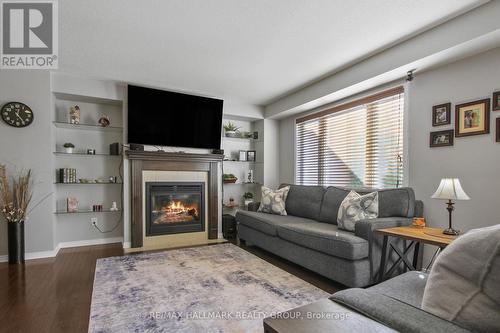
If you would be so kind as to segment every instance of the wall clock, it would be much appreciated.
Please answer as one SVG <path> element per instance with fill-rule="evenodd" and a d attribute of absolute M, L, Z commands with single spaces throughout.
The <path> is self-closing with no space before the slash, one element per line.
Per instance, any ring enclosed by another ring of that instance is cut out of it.
<path fill-rule="evenodd" d="M 22 103 L 18 102 L 8 102 L 1 108 L 0 113 L 2 120 L 9 125 L 15 127 L 19 128 L 29 126 L 33 122 L 34 116 L 33 112 L 30 107 Z"/>

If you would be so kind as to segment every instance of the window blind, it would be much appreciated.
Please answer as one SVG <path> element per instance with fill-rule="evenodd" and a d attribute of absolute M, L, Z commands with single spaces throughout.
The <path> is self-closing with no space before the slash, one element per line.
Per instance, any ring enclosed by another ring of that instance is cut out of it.
<path fill-rule="evenodd" d="M 356 101 L 301 118 L 296 120 L 296 138 L 297 142 L 296 169 L 296 183 L 304 185 L 330 185 L 352 187 L 385 188 L 392 188 L 401 186 L 403 179 L 402 165 L 403 159 L 403 132 L 404 92 L 403 87 L 398 87 Z"/>

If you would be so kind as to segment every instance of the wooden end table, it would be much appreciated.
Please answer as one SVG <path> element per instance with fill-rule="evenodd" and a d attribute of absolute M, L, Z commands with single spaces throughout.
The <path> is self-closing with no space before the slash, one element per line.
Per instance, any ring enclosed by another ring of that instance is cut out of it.
<path fill-rule="evenodd" d="M 438 250 L 434 255 L 428 267 L 430 266 L 438 252 L 449 244 L 459 236 L 446 235 L 442 233 L 444 229 L 425 227 L 421 228 L 410 226 L 405 227 L 397 227 L 381 229 L 376 230 L 376 233 L 383 235 L 382 254 L 378 282 L 382 282 L 387 277 L 391 275 L 398 266 L 402 263 L 410 270 L 416 270 L 418 259 L 419 249 L 420 243 L 438 246 Z M 389 242 L 389 236 L 409 240 L 412 242 L 402 251 Z M 399 258 L 391 267 L 388 271 L 386 271 L 388 251 L 388 244 L 390 247 L 389 254 L 392 249 L 399 257 Z M 411 263 L 407 256 L 413 247 L 414 249 L 413 259 Z"/>

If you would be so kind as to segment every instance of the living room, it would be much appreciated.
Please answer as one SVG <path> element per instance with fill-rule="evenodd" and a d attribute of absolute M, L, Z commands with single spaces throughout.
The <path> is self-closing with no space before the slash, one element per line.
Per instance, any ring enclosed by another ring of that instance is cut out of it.
<path fill-rule="evenodd" d="M 1 1 L 2 40 L 0 86 L 0 332 L 491 332 L 500 331 L 500 223 L 496 209 L 500 155 L 500 2 L 483 0 L 403 1 L 200 1 L 6 1 Z"/>

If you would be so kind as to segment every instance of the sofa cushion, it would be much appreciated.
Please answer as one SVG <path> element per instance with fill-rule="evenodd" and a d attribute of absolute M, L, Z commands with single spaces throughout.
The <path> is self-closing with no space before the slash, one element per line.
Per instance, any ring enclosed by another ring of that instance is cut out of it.
<path fill-rule="evenodd" d="M 414 217 L 415 201 L 415 196 L 414 192 L 412 188 L 399 188 L 395 189 L 384 189 L 378 191 L 379 195 L 379 218 L 390 217 Z"/>
<path fill-rule="evenodd" d="M 258 208 L 258 212 L 268 213 L 272 214 L 281 215 L 287 215 L 286 208 L 285 209 L 286 198 L 288 194 L 290 187 L 288 186 L 279 189 L 275 191 L 267 187 L 262 186 L 261 191 L 262 191 L 260 208 Z"/>
<path fill-rule="evenodd" d="M 348 195 L 343 201 L 339 209 L 337 223 L 339 229 L 355 232 L 355 224 L 361 220 L 367 220 L 377 218 L 378 214 L 378 192 L 373 192 L 362 195 L 353 190 Z"/>
<path fill-rule="evenodd" d="M 286 201 L 286 212 L 290 215 L 307 218 L 315 220 L 319 220 L 320 211 L 325 188 L 321 186 L 314 186 L 292 185 L 284 184 L 279 187 L 290 186 L 290 189 Z"/>
<path fill-rule="evenodd" d="M 356 260 L 368 257 L 368 241 L 356 236 L 351 232 L 339 230 L 337 226 L 330 224 L 312 221 L 307 222 L 291 223 L 282 224 L 277 229 L 278 236 L 283 239 L 305 247 L 331 255 L 351 260 Z"/>
<path fill-rule="evenodd" d="M 303 218 L 292 216 L 283 216 L 257 212 L 243 211 L 237 211 L 236 218 L 237 222 L 242 224 L 246 226 L 264 233 L 271 236 L 277 236 L 277 227 L 284 224 L 305 223 L 312 223 L 316 221 Z"/>
<path fill-rule="evenodd" d="M 437 259 L 430 274 L 424 292 L 422 304 L 423 309 L 443 318 L 457 323 L 473 331 L 482 332 L 500 332 L 500 224 L 490 227 L 471 230 L 454 241 L 443 251 Z"/>
<path fill-rule="evenodd" d="M 380 190 L 363 188 L 359 189 L 353 189 L 361 195 L 367 194 L 374 191 L 378 191 L 379 195 L 379 210 L 378 217 L 382 218 L 387 217 L 413 217 L 415 213 L 415 197 L 413 189 L 409 188 L 386 189 Z M 318 220 L 322 222 L 337 224 L 337 215 L 341 204 L 344 199 L 352 189 L 330 186 L 325 191 L 323 201 L 321 206 L 320 213 Z"/>
<path fill-rule="evenodd" d="M 325 191 L 320 211 L 319 221 L 328 223 L 337 224 L 337 215 L 341 204 L 345 197 L 349 194 L 350 190 L 333 186 L 329 186 Z"/>
<path fill-rule="evenodd" d="M 427 280 L 428 275 L 425 273 L 417 271 L 410 271 L 390 279 L 369 288 L 368 289 L 384 295 L 398 300 L 415 307 L 420 308 L 421 306 L 424 290 Z"/>
<path fill-rule="evenodd" d="M 346 306 L 366 316 L 400 332 L 419 332 L 460 333 L 469 333 L 471 332 L 457 325 L 411 305 L 389 296 L 375 292 L 372 288 L 366 289 L 353 288 L 338 292 L 330 297 L 331 300 Z"/>

